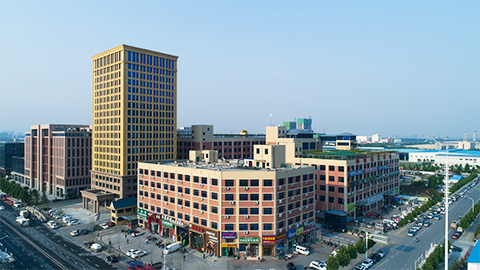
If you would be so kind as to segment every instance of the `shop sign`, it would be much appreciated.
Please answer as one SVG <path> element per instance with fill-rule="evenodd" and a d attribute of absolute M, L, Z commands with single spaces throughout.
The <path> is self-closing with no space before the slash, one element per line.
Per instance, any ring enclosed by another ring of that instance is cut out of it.
<path fill-rule="evenodd" d="M 355 203 L 351 203 L 347 205 L 347 211 L 350 213 L 354 211 L 354 207 Z"/>
<path fill-rule="evenodd" d="M 288 231 L 287 232 L 287 239 L 290 239 L 296 236 L 296 228 L 292 229 Z"/>
<path fill-rule="evenodd" d="M 203 230 L 202 228 L 191 225 L 190 224 L 190 229 L 198 232 L 203 233 L 204 232 L 204 228 Z"/>
<path fill-rule="evenodd" d="M 236 239 L 237 237 L 237 233 L 235 232 L 222 232 L 222 236 L 220 236 L 224 239 Z"/>
<path fill-rule="evenodd" d="M 395 187 L 395 194 L 398 194 L 399 192 L 399 187 Z"/>
<path fill-rule="evenodd" d="M 165 226 L 173 229 L 174 228 L 172 223 L 171 223 L 167 221 L 162 219 L 161 222 L 162 226 Z"/>
<path fill-rule="evenodd" d="M 306 234 L 310 232 L 315 230 L 316 226 L 314 225 L 310 227 L 305 229 L 304 228 L 303 234 Z"/>
<path fill-rule="evenodd" d="M 302 227 L 296 229 L 296 235 L 299 236 L 297 235 L 302 235 L 304 230 L 304 229 L 303 225 Z"/>
<path fill-rule="evenodd" d="M 263 235 L 262 238 L 262 243 L 275 243 L 276 239 L 275 235 Z"/>
<path fill-rule="evenodd" d="M 276 239 L 277 241 L 281 240 L 286 239 L 286 232 L 282 233 L 276 235 Z"/>
<path fill-rule="evenodd" d="M 206 248 L 210 250 L 216 251 L 218 243 L 218 239 L 216 234 L 212 232 L 208 231 L 206 231 Z"/>
<path fill-rule="evenodd" d="M 239 240 L 240 243 L 259 243 L 259 237 L 240 237 Z"/>
<path fill-rule="evenodd" d="M 235 243 L 222 243 L 222 248 L 236 248 L 237 246 L 237 244 Z"/>
<path fill-rule="evenodd" d="M 145 220 L 149 219 L 147 217 L 147 210 L 143 209 L 137 208 L 137 214 L 138 218 Z"/>

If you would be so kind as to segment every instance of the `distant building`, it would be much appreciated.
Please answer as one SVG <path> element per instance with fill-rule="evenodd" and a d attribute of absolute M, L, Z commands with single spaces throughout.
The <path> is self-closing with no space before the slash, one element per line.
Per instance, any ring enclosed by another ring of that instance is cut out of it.
<path fill-rule="evenodd" d="M 26 133 L 25 142 L 25 177 L 22 184 L 28 185 L 31 188 L 37 189 L 40 193 L 44 191 L 48 194 L 61 198 L 70 197 L 79 197 L 80 191 L 90 187 L 91 152 L 92 150 L 92 133 L 91 126 L 87 125 L 62 125 L 44 124 L 44 125 L 32 125 L 30 131 Z M 20 178 L 16 181 L 22 181 Z"/>
<path fill-rule="evenodd" d="M 376 143 L 380 142 L 381 139 L 379 134 L 375 134 L 371 136 L 371 139 L 372 143 Z"/>
<path fill-rule="evenodd" d="M 458 149 L 470 150 L 475 148 L 475 144 L 474 142 L 466 141 L 462 141 L 458 142 L 457 150 Z"/>
<path fill-rule="evenodd" d="M 310 118 L 298 118 L 297 121 L 297 128 L 302 130 L 311 131 L 312 131 L 312 119 Z"/>
<path fill-rule="evenodd" d="M 294 121 L 285 121 L 287 122 L 283 122 L 283 126 L 286 127 L 287 131 L 289 130 L 296 129 L 297 129 L 297 123 Z"/>
<path fill-rule="evenodd" d="M 0 142 L 0 173 L 4 175 L 5 175 L 13 170 L 13 157 L 23 157 L 24 155 L 24 142 Z"/>
<path fill-rule="evenodd" d="M 265 144 L 265 134 L 250 134 L 245 131 L 239 134 L 214 134 L 214 125 L 192 125 L 191 128 L 184 128 L 177 132 L 177 160 L 188 159 L 190 150 L 216 150 L 220 159 L 232 160 L 233 159 L 249 159 L 253 158 L 253 146 L 256 145 Z"/>

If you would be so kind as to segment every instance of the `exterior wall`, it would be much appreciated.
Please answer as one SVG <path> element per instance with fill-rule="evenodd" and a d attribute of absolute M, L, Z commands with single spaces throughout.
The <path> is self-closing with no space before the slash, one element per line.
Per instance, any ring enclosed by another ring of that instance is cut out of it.
<path fill-rule="evenodd" d="M 263 248 L 267 249 L 264 253 L 274 255 L 276 246 L 291 245 L 296 241 L 305 241 L 303 229 L 314 227 L 314 171 L 313 167 L 303 168 L 269 170 L 213 169 L 197 166 L 187 166 L 181 163 L 166 164 L 139 163 L 139 181 L 138 211 L 145 227 L 152 229 L 152 219 L 148 217 L 161 215 L 162 219 L 157 231 L 178 237 L 180 228 L 189 228 L 193 246 L 198 245 L 197 234 L 208 234 L 216 240 L 216 247 L 210 251 L 219 256 L 226 255 L 230 251 L 238 249 L 244 256 L 249 251 L 248 255 L 257 255 L 264 256 Z M 296 230 L 299 229 L 299 235 L 288 239 L 279 238 L 276 244 L 276 235 L 285 235 L 288 230 Z M 174 226 L 173 231 L 165 231 L 162 224 L 168 218 L 168 224 L 180 224 Z M 272 213 L 262 212 L 269 207 Z M 271 224 L 271 227 L 263 227 L 265 223 Z M 305 236 L 312 235 L 308 230 Z M 262 244 L 264 236 L 267 242 Z M 154 218 L 155 224 L 160 222 Z"/>
<path fill-rule="evenodd" d="M 19 157 L 23 157 L 24 155 L 24 143 L 22 142 L 0 142 L 0 172 L 4 174 L 13 170 L 14 169 L 13 158 L 14 156 Z"/>
<path fill-rule="evenodd" d="M 177 149 L 177 136 L 176 132 L 177 112 L 177 56 L 170 55 L 125 45 L 121 45 L 92 57 L 92 90 L 93 112 L 93 154 L 92 177 L 95 181 L 92 188 L 114 193 L 117 198 L 131 197 L 136 195 L 136 182 L 137 162 L 142 161 L 176 159 Z"/>
<path fill-rule="evenodd" d="M 254 159 L 256 167 L 265 168 L 280 168 L 285 162 L 285 145 L 256 145 L 254 151 Z"/>

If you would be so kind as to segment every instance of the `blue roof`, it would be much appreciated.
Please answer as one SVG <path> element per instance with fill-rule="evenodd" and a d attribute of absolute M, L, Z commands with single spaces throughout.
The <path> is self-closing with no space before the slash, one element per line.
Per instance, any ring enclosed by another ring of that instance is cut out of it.
<path fill-rule="evenodd" d="M 461 175 L 455 175 L 451 177 L 450 176 L 450 180 L 458 180 L 458 181 L 462 179 L 463 178 L 465 178 Z"/>
<path fill-rule="evenodd" d="M 471 253 L 467 260 L 467 263 L 480 263 L 480 245 L 478 241 L 477 240 L 477 244 L 476 244 L 471 252 Z"/>
<path fill-rule="evenodd" d="M 112 202 L 112 205 L 113 209 L 120 209 L 129 207 L 133 207 L 137 205 L 137 199 L 132 197 L 127 198 L 121 199 Z"/>

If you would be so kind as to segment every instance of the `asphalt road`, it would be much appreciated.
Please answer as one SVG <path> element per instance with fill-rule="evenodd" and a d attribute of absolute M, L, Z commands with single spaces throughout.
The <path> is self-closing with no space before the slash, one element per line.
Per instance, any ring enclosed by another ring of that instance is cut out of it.
<path fill-rule="evenodd" d="M 9 237 L 0 240 L 4 248 L 13 253 L 17 261 L 15 265 L 15 269 L 103 269 L 114 269 L 112 266 L 106 263 L 100 258 L 96 257 L 77 245 L 65 238 L 57 235 L 49 228 L 45 224 L 37 223 L 29 227 L 21 227 L 16 224 L 15 219 L 18 216 L 19 210 L 0 202 L 6 209 L 0 212 L 0 227 L 1 235 L 8 235 Z"/>
<path fill-rule="evenodd" d="M 423 254 L 427 251 L 432 243 L 438 243 L 442 244 L 445 240 L 445 218 L 443 215 L 440 220 L 437 221 L 432 219 L 430 221 L 434 223 L 428 227 L 424 227 L 413 237 L 406 236 L 407 229 L 401 229 L 397 236 L 393 231 L 389 236 L 390 240 L 395 242 L 395 244 L 385 247 L 384 249 L 387 253 L 384 259 L 371 269 L 415 269 L 415 261 Z M 458 200 L 449 206 L 449 218 L 448 227 L 449 229 L 448 238 L 453 245 L 458 240 L 450 239 L 455 230 L 450 229 L 450 223 L 454 220 L 459 220 L 459 215 L 464 216 L 472 208 L 472 200 L 465 198 L 459 198 Z M 472 198 L 477 203 L 480 199 L 480 184 L 476 184 L 466 196 Z M 411 223 L 405 227 L 409 228 L 412 227 L 415 223 Z M 418 243 L 414 240 L 417 236 L 419 240 Z"/>

